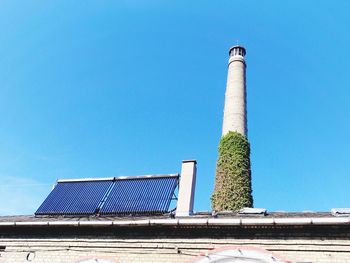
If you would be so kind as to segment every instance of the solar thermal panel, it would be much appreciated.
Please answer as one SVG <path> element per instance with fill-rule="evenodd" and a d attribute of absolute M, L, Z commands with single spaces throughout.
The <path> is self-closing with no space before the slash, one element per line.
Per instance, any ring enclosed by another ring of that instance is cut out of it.
<path fill-rule="evenodd" d="M 173 176 L 171 177 L 139 178 L 116 180 L 100 211 L 100 214 L 144 214 L 163 213 L 168 212 L 171 201 L 178 183 L 178 176 Z"/>
<path fill-rule="evenodd" d="M 178 184 L 179 175 L 153 175 L 151 176 L 130 177 L 70 180 L 60 180 L 35 213 L 35 215 L 94 215 L 103 214 L 107 215 L 114 214 L 158 214 L 168 212 L 170 204 L 173 198 L 175 190 Z"/>
<path fill-rule="evenodd" d="M 56 186 L 38 209 L 35 214 L 36 215 L 90 215 L 95 213 L 103 199 L 112 185 L 114 181 L 110 180 L 108 181 L 82 181 L 62 182 L 58 182 Z"/>

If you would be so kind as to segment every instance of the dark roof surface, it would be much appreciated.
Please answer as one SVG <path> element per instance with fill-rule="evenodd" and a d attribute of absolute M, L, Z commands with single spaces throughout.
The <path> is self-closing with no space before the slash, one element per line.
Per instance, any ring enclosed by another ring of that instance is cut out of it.
<path fill-rule="evenodd" d="M 26 222 L 67 221 L 123 221 L 138 220 L 161 219 L 169 219 L 171 215 L 137 216 L 128 215 L 122 216 L 42 216 L 26 215 L 4 216 L 0 216 L 0 222 Z M 265 215 L 260 214 L 258 215 L 244 215 L 236 213 L 220 213 L 214 216 L 208 212 L 200 212 L 193 215 L 185 218 L 199 219 L 218 218 L 234 219 L 247 218 L 333 218 L 337 218 L 329 212 L 272 212 Z"/>

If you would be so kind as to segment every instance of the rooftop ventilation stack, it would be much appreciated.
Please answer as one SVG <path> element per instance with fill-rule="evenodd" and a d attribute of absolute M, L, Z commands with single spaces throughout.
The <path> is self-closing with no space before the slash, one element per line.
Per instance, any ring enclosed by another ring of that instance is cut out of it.
<path fill-rule="evenodd" d="M 178 199 L 176 211 L 176 217 L 189 216 L 193 214 L 193 207 L 195 190 L 196 176 L 196 170 L 197 172 L 196 164 L 197 164 L 196 160 L 182 160 L 182 165 L 180 181 Z"/>

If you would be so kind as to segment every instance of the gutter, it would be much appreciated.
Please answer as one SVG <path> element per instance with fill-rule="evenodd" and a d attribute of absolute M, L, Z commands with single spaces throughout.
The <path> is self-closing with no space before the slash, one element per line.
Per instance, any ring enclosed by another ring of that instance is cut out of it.
<path fill-rule="evenodd" d="M 121 227 L 126 226 L 130 227 L 153 226 L 224 226 L 286 226 L 299 225 L 303 226 L 312 225 L 345 225 L 350 224 L 350 217 L 338 217 L 340 218 L 328 217 L 321 218 L 313 217 L 307 218 L 187 218 L 165 219 L 128 220 L 121 220 L 117 221 L 109 220 L 103 221 L 99 220 L 91 221 L 34 221 L 12 222 L 0 222 L 0 227 L 5 227 L 9 226 L 16 227 L 24 227 L 28 226 L 32 227 L 41 226 L 75 226 L 82 227 L 86 226 L 99 227 L 112 226 Z"/>

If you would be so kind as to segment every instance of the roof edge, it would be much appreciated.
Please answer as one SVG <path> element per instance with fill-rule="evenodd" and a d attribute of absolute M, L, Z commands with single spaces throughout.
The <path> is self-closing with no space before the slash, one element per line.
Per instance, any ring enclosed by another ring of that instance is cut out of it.
<path fill-rule="evenodd" d="M 197 227 L 206 226 L 271 226 L 276 225 L 280 226 L 307 225 L 350 225 L 350 217 L 331 217 L 319 218 L 315 217 L 303 218 L 232 218 L 190 218 L 181 218 L 175 219 L 171 218 L 167 219 L 153 219 L 131 220 L 109 220 L 103 221 L 99 220 L 85 221 L 81 221 L 77 220 L 73 221 L 33 221 L 11 222 L 0 222 L 0 227 L 13 226 L 19 227 L 30 226 L 78 226 L 82 227 L 87 226 L 117 226 L 115 227 L 130 226 L 136 227 L 139 226 L 199 226 Z"/>

